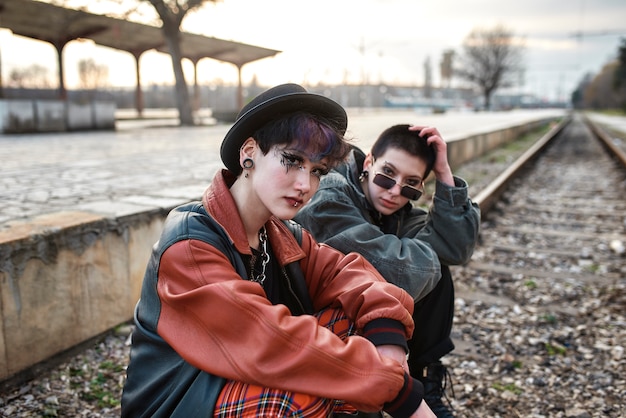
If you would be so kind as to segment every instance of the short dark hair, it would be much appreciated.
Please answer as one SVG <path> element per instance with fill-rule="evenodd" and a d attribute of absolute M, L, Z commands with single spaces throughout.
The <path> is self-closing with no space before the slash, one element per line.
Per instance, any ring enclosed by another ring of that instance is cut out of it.
<path fill-rule="evenodd" d="M 386 129 L 379 136 L 371 148 L 371 153 L 375 160 L 386 152 L 388 148 L 395 148 L 406 152 L 423 160 L 426 164 L 426 170 L 424 179 L 429 175 L 434 165 L 436 157 L 436 153 L 435 148 L 427 144 L 426 137 L 419 136 L 419 131 L 412 131 L 408 128 L 412 125 L 405 124 L 399 124 Z"/>
<path fill-rule="evenodd" d="M 350 148 L 344 137 L 332 122 L 306 112 L 295 112 L 283 116 L 267 123 L 256 131 L 253 136 L 257 142 L 263 154 L 267 154 L 272 146 L 284 144 L 291 145 L 308 156 L 313 161 L 319 161 L 326 157 L 330 169 L 345 160 Z"/>

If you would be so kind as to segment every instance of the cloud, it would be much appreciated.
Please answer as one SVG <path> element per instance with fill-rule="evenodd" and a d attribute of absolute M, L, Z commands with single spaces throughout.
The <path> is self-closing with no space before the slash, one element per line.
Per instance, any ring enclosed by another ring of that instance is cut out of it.
<path fill-rule="evenodd" d="M 318 83 L 359 83 L 363 81 L 411 84 L 423 84 L 425 60 L 430 60 L 434 84 L 439 80 L 439 62 L 444 51 L 451 48 L 459 51 L 465 37 L 474 28 L 489 28 L 501 23 L 525 40 L 527 63 L 527 81 L 522 88 L 541 93 L 572 90 L 585 72 L 598 70 L 616 53 L 621 35 L 626 37 L 626 2 L 622 0 L 528 0 L 513 2 L 498 0 L 446 0 L 430 1 L 408 0 L 320 0 L 307 2 L 290 0 L 223 0 L 217 3 L 208 2 L 197 12 L 186 17 L 183 23 L 184 30 L 224 39 L 228 39 L 283 51 L 277 56 L 245 65 L 242 70 L 243 82 L 248 83 L 256 77 L 261 83 L 274 84 L 286 81 Z M 134 86 L 134 62 L 129 54 L 95 46 L 81 48 L 71 41 L 64 53 L 68 87 L 78 59 L 92 57 L 99 62 L 103 56 L 110 65 L 111 83 L 117 86 Z M 11 66 L 26 67 L 34 62 L 49 62 L 52 69 L 57 62 L 52 46 L 34 41 L 16 40 L 1 39 L 3 72 L 8 75 Z M 167 55 L 149 51 L 141 57 L 143 85 L 172 82 Z M 201 83 L 237 82 L 237 69 L 232 65 L 207 59 L 200 61 L 198 76 Z M 189 63 L 183 63 L 187 73 L 191 68 Z M 28 49 L 36 52 L 24 54 Z"/>

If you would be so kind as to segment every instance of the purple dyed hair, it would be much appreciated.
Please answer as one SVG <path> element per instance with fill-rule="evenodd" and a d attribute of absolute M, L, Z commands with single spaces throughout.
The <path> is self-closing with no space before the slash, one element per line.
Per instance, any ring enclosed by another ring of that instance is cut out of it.
<path fill-rule="evenodd" d="M 267 154 L 274 145 L 285 145 L 303 153 L 312 161 L 317 162 L 326 157 L 329 169 L 344 161 L 350 149 L 348 144 L 333 122 L 305 112 L 296 112 L 274 119 L 256 131 L 253 135 L 263 153 Z"/>

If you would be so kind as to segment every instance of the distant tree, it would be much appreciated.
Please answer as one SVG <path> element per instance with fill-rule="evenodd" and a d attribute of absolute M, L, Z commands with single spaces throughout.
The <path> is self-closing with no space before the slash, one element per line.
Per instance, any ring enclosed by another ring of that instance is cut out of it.
<path fill-rule="evenodd" d="M 626 87 L 626 38 L 621 38 L 621 44 L 618 50 L 618 65 L 615 72 L 615 85 L 618 87 Z"/>
<path fill-rule="evenodd" d="M 104 87 L 108 82 L 109 68 L 105 65 L 96 63 L 92 58 L 80 60 L 78 63 L 79 77 L 81 87 L 85 89 L 96 89 L 100 87 Z"/>
<path fill-rule="evenodd" d="M 585 89 L 583 97 L 585 107 L 596 109 L 611 109 L 619 107 L 623 103 L 624 97 L 623 93 L 615 88 L 615 75 L 618 65 L 618 61 L 613 61 L 606 64 Z"/>
<path fill-rule="evenodd" d="M 586 103 L 584 101 L 584 94 L 587 88 L 593 80 L 593 73 L 586 73 L 572 94 L 571 101 L 574 107 L 578 109 L 582 109 L 586 107 Z"/>
<path fill-rule="evenodd" d="M 619 46 L 617 59 L 618 63 L 616 68 L 614 76 L 614 86 L 622 98 L 623 100 L 621 106 L 626 112 L 626 38 L 621 38 L 621 45 Z"/>
<path fill-rule="evenodd" d="M 16 68 L 11 71 L 9 75 L 9 81 L 8 85 L 12 87 L 24 88 L 43 89 L 51 88 L 52 84 L 50 80 L 50 76 L 48 68 L 38 64 L 34 64 L 30 66 L 22 68 Z"/>
<path fill-rule="evenodd" d="M 520 79 L 519 75 L 523 72 L 523 54 L 524 48 L 522 39 L 516 38 L 512 32 L 503 26 L 499 25 L 491 29 L 474 29 L 464 40 L 461 53 L 458 57 L 458 66 L 454 70 L 455 75 L 476 85 L 480 89 L 485 101 L 485 108 L 490 109 L 492 93 L 499 88 L 512 86 Z"/>

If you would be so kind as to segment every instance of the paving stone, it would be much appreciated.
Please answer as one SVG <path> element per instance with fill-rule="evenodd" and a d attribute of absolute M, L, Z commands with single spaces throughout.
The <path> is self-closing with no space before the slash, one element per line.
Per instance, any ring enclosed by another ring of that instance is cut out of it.
<path fill-rule="evenodd" d="M 86 209 L 100 211 L 107 209 L 101 202 L 123 201 L 130 196 L 145 196 L 139 200 L 143 203 L 157 196 L 194 200 L 200 196 L 222 164 L 219 155 L 220 142 L 230 126 L 222 125 L 191 127 L 148 127 L 144 124 L 126 125 L 120 122 L 116 131 L 73 132 L 37 134 L 0 135 L 0 202 L 13 202 L 17 204 L 0 205 L 0 224 L 14 220 L 25 220 L 38 214 L 75 208 L 77 204 Z M 447 141 L 479 132 L 487 132 L 538 118 L 563 114 L 562 110 L 545 110 L 481 113 L 450 113 L 442 115 L 425 115 L 409 109 L 379 110 L 364 111 L 348 109 L 349 123 L 347 136 L 358 146 L 367 149 L 383 129 L 399 122 L 437 126 Z M 124 203 L 108 210 L 125 214 L 134 209 Z M 162 205 L 157 200 L 153 206 Z"/>

